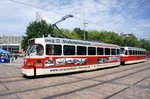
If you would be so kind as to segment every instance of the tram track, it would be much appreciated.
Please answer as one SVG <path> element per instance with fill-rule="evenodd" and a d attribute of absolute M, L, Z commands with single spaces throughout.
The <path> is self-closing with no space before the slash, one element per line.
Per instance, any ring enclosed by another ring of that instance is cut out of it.
<path fill-rule="evenodd" d="M 98 77 L 108 76 L 109 75 L 115 74 L 120 72 L 127 71 L 127 70 L 136 69 L 138 68 L 144 67 L 146 64 L 143 65 L 139 65 L 140 66 L 132 67 L 132 68 L 123 69 L 123 70 L 115 71 L 115 72 L 107 73 L 99 76 Z M 33 79 L 26 79 L 26 78 L 20 79 L 19 80 L 17 79 L 17 80 L 7 80 L 7 81 L 2 81 L 4 83 L 18 82 L 18 81 L 30 81 L 30 80 L 35 80 L 36 78 L 33 78 Z M 80 77 L 73 76 L 69 74 L 66 76 L 71 78 L 81 79 Z M 97 76 L 89 78 L 89 79 L 92 79 L 92 78 L 97 78 Z M 97 71 L 101 69 L 90 71 L 89 72 Z M 51 77 L 52 75 L 49 76 L 49 75 L 44 77 Z M 78 73 L 72 73 L 72 74 L 78 74 Z M 44 76 L 42 78 L 37 78 L 37 79 L 42 79 Z M 82 73 L 87 73 L 83 71 Z M 22 76 L 18 76 L 18 77 L 22 77 Z M 114 66 L 113 68 L 115 68 Z M 11 78 L 11 77 L 8 77 Z M 2 79 L 4 79 L 2 78 Z M 59 75 L 58 76 L 59 76 Z M 16 76 L 17 77 L 17 76 Z M 0 77 L 1 78 L 1 77 Z M 13 78 L 14 78 L 14 77 Z M 87 79 L 88 79 L 88 78 Z"/>
<path fill-rule="evenodd" d="M 64 85 L 71 84 L 83 81 L 87 81 L 92 79 L 105 76 L 113 74 L 112 73 L 108 73 L 110 74 L 96 76 L 94 77 L 83 79 L 85 78 L 79 79 L 78 77 L 79 80 L 69 82 L 61 83 L 58 84 L 45 86 L 36 88 L 29 89 L 20 91 L 17 91 L 5 93 L 1 93 L 0 96 L 4 96 L 12 94 L 21 93 L 29 91 L 38 90 L 42 89 L 47 88 L 58 86 Z M 89 88 L 100 85 L 101 84 L 107 83 L 113 80 L 119 79 L 123 77 L 125 77 L 131 75 L 132 75 L 141 71 L 143 71 L 147 69 L 150 69 L 150 67 L 146 68 L 143 68 L 145 69 L 139 70 L 137 71 L 123 76 L 115 78 L 116 79 L 109 80 L 106 82 L 107 81 L 99 83 L 88 87 L 86 87 L 79 90 L 84 90 L 84 89 Z M 121 71 L 117 71 L 119 72 L 113 72 L 115 73 L 114 74 L 120 72 L 123 72 Z M 79 89 L 77 90 L 74 92 L 78 91 Z M 132 68 L 129 69 L 128 70 L 132 70 L 130 69 Z M 124 71 L 126 71 L 128 69 L 125 70 Z M 136 66 L 135 68 L 137 68 Z"/>
<path fill-rule="evenodd" d="M 1 64 L 0 66 L 11 67 L 12 68 L 21 69 L 21 67 L 13 66 L 8 65 L 4 64 Z"/>
<path fill-rule="evenodd" d="M 129 88 L 131 88 L 131 86 L 126 86 L 128 87 L 124 88 L 121 90 L 114 93 L 113 94 L 106 97 L 103 99 L 108 99 L 124 91 L 128 89 Z M 150 76 L 146 77 L 138 81 L 132 85 L 132 87 L 137 84 L 145 80 L 146 79 L 150 78 Z M 150 88 L 150 87 L 148 88 L 149 90 Z M 137 88 L 139 88 L 138 86 Z"/>
<path fill-rule="evenodd" d="M 118 79 L 126 77 L 134 74 L 145 70 L 150 69 L 150 67 L 148 68 L 146 68 L 132 73 L 119 77 L 106 81 L 101 82 L 97 84 L 95 84 L 81 88 L 80 87 L 79 85 L 79 89 L 78 89 L 71 91 L 63 93 L 58 94 L 44 98 L 45 99 L 51 99 L 56 98 L 62 96 L 67 95 L 80 91 L 88 89 L 94 87 L 107 83 L 111 82 Z M 148 77 L 146 77 L 143 79 L 135 83 L 135 84 L 140 82 L 150 77 L 149 75 Z M 125 88 L 120 91 L 119 92 L 126 90 L 126 88 Z M 113 83 L 111 83 L 111 84 L 112 84 Z M 127 86 L 127 88 L 128 88 L 128 87 Z M 108 96 L 108 98 L 109 98 L 109 97 Z M 107 99 L 107 98 L 106 97 L 106 99 Z"/>

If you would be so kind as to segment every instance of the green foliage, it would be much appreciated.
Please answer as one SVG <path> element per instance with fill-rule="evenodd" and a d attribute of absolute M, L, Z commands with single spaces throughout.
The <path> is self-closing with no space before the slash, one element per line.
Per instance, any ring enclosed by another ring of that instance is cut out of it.
<path fill-rule="evenodd" d="M 23 36 L 22 48 L 25 49 L 26 49 L 28 44 L 28 40 L 32 38 L 42 37 L 44 35 L 46 37 L 50 34 L 51 36 L 56 37 L 60 37 L 64 36 L 70 38 L 79 40 L 83 40 L 83 38 L 84 30 L 83 30 L 79 28 L 74 28 L 73 32 L 67 29 L 61 29 L 61 32 L 51 26 L 51 24 L 47 24 L 43 19 L 41 22 L 36 22 L 36 21 L 29 24 L 28 28 L 27 26 L 26 34 L 27 35 Z M 150 50 L 150 40 L 140 39 L 140 40 L 133 34 L 127 35 L 123 33 L 120 33 L 120 34 L 110 31 L 103 31 L 91 30 L 87 30 L 89 31 L 85 31 L 86 35 L 87 38 L 85 39 L 90 40 L 101 41 L 107 43 L 116 44 L 122 46 L 126 46 L 139 47 L 144 48 L 148 50 Z"/>
<path fill-rule="evenodd" d="M 40 22 L 35 21 L 31 23 L 30 23 L 28 27 L 27 28 L 25 35 L 24 37 L 23 35 L 22 47 L 25 51 L 26 50 L 28 45 L 28 40 L 32 38 L 37 38 L 45 36 L 45 37 L 49 35 L 49 34 L 53 36 L 55 35 L 53 34 L 58 32 L 55 31 L 54 33 L 54 28 L 49 24 L 45 23 L 47 22 L 43 20 Z"/>

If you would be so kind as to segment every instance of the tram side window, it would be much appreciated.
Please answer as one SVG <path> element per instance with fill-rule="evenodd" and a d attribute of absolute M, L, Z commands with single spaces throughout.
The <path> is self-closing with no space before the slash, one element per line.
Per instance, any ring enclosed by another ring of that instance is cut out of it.
<path fill-rule="evenodd" d="M 84 46 L 77 46 L 77 55 L 86 55 L 86 47 Z"/>
<path fill-rule="evenodd" d="M 128 55 L 128 50 L 125 50 L 125 55 Z"/>
<path fill-rule="evenodd" d="M 140 55 L 140 51 L 138 51 L 138 55 Z"/>
<path fill-rule="evenodd" d="M 62 55 L 62 46 L 60 45 L 53 45 L 47 44 L 46 47 L 46 55 Z"/>
<path fill-rule="evenodd" d="M 64 46 L 64 52 L 63 50 L 64 54 L 65 55 L 75 55 L 75 46 L 65 45 Z"/>
<path fill-rule="evenodd" d="M 110 55 L 110 48 L 105 48 L 105 55 Z"/>
<path fill-rule="evenodd" d="M 144 56 L 146 54 L 144 50 L 143 53 Z"/>
<path fill-rule="evenodd" d="M 138 55 L 140 55 L 140 51 L 138 51 Z"/>
<path fill-rule="evenodd" d="M 132 50 L 129 50 L 129 55 L 133 55 L 133 54 Z"/>
<path fill-rule="evenodd" d="M 140 55 L 142 55 L 142 51 L 140 51 Z"/>
<path fill-rule="evenodd" d="M 136 52 L 136 55 L 138 55 L 138 51 L 134 51 Z"/>
<path fill-rule="evenodd" d="M 111 55 L 116 55 L 116 49 L 111 49 Z"/>
<path fill-rule="evenodd" d="M 96 48 L 94 47 L 88 47 L 88 55 L 96 55 Z"/>
<path fill-rule="evenodd" d="M 121 48 L 121 54 L 125 54 L 125 49 L 123 48 Z"/>
<path fill-rule="evenodd" d="M 121 54 L 120 53 L 120 49 L 117 49 L 117 55 Z"/>
<path fill-rule="evenodd" d="M 103 55 L 104 53 L 104 49 L 102 48 L 97 48 L 97 55 Z"/>

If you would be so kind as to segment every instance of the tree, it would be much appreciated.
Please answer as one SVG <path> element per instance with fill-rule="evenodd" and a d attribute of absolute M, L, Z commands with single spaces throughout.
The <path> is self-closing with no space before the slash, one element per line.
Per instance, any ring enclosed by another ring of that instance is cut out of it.
<path fill-rule="evenodd" d="M 140 39 L 139 44 L 139 46 L 142 48 L 146 48 L 144 49 L 150 50 L 150 40 Z"/>
<path fill-rule="evenodd" d="M 27 26 L 26 32 L 24 36 L 23 35 L 23 39 L 22 44 L 21 44 L 23 49 L 26 50 L 28 45 L 28 40 L 32 38 L 37 38 L 45 36 L 45 37 L 49 35 L 54 36 L 55 36 L 54 29 L 51 24 L 47 24 L 46 21 L 42 20 L 39 22 L 35 21 L 30 23 L 29 26 Z"/>
<path fill-rule="evenodd" d="M 26 30 L 26 32 L 24 36 L 23 35 L 22 47 L 25 51 L 27 48 L 28 44 L 28 40 L 32 38 L 36 38 L 45 36 L 46 37 L 50 34 L 51 36 L 56 37 L 65 37 L 79 40 L 83 40 L 83 36 L 84 30 L 82 30 L 79 28 L 74 28 L 73 32 L 67 29 L 61 29 L 60 28 L 61 32 L 55 28 L 50 24 L 47 24 L 46 21 L 43 20 L 39 22 L 35 21 L 30 23 Z M 141 47 L 146 49 L 150 49 L 150 40 L 140 39 L 140 40 L 133 34 L 129 34 L 131 35 L 127 36 L 123 33 L 120 33 L 120 34 L 110 31 L 105 31 L 89 30 L 85 32 L 87 38 L 85 39 L 92 40 L 101 41 L 107 43 L 116 44 L 122 46 L 126 46 Z"/>
<path fill-rule="evenodd" d="M 77 33 L 75 34 L 78 35 L 78 39 L 83 40 L 83 35 L 84 31 L 79 28 L 74 28 L 73 33 Z"/>

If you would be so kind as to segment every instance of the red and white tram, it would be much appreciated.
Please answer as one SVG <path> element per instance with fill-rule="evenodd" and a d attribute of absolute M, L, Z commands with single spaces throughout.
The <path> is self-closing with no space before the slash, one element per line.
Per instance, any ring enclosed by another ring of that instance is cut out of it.
<path fill-rule="evenodd" d="M 77 40 L 62 38 L 46 37 L 48 38 L 37 38 L 29 40 L 29 47 L 26 53 L 24 60 L 24 64 L 22 68 L 22 74 L 28 76 L 34 76 L 52 74 L 57 74 L 71 72 L 83 71 L 88 70 L 92 70 L 105 67 L 108 67 L 120 65 L 120 47 L 117 45 L 103 43 L 97 42 L 85 41 Z"/>
<path fill-rule="evenodd" d="M 120 51 L 121 49 L 121 64 L 130 64 L 135 63 L 142 62 L 146 61 L 146 50 L 142 48 L 130 47 L 121 47 Z"/>

